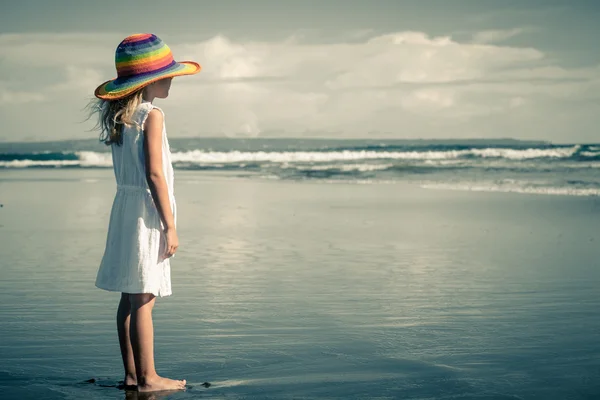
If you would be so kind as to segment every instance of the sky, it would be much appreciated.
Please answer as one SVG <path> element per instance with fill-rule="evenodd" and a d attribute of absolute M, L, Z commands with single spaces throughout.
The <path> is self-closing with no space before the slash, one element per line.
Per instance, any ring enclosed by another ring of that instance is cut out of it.
<path fill-rule="evenodd" d="M 52 0 L 2 0 L 0 12 L 0 141 L 7 142 L 82 139 L 96 137 L 93 120 L 87 120 L 85 109 L 99 83 L 115 78 L 114 51 L 120 40 L 133 33 L 154 33 L 169 45 L 177 61 L 197 60 L 203 67 L 201 74 L 174 79 L 169 98 L 155 101 L 165 112 L 169 137 L 270 137 L 436 139 L 461 138 L 508 138 L 551 141 L 557 143 L 598 143 L 600 119 L 600 1 L 588 0 L 281 0 L 277 1 L 127 0 Z"/>

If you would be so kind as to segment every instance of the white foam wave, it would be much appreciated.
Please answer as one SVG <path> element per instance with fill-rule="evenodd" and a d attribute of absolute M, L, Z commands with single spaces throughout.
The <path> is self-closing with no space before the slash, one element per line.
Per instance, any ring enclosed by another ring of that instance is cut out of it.
<path fill-rule="evenodd" d="M 521 150 L 496 148 L 478 149 L 465 150 L 471 154 L 485 158 L 502 158 L 514 160 L 541 158 L 566 158 L 570 157 L 580 149 L 580 145 L 567 148 L 545 149 L 525 149 Z"/>
<path fill-rule="evenodd" d="M 298 166 L 288 166 L 285 168 L 298 168 L 306 170 L 315 171 L 340 170 L 340 171 L 349 172 L 354 171 L 365 172 L 383 170 L 387 169 L 393 166 L 395 164 L 327 164 L 323 165 L 315 165 L 296 167 Z"/>
<path fill-rule="evenodd" d="M 284 152 L 242 152 L 238 151 L 224 152 L 218 152 L 194 150 L 193 151 L 173 153 L 173 162 L 191 162 L 211 164 L 216 163 L 262 162 L 287 163 L 345 161 L 365 160 L 372 159 L 442 159 L 450 157 L 458 157 L 458 155 L 448 154 L 452 152 L 393 152 L 359 151 L 307 152 L 298 151 Z"/>
<path fill-rule="evenodd" d="M 77 166 L 81 163 L 77 160 L 60 160 L 62 161 L 54 160 L 45 161 L 23 160 L 15 160 L 11 161 L 0 161 L 0 167 L 9 168 L 17 168 L 40 167 L 54 167 Z"/>
<path fill-rule="evenodd" d="M 420 186 L 427 189 L 459 190 L 466 191 L 497 192 L 530 194 L 553 195 L 582 196 L 600 196 L 600 189 L 594 188 L 563 187 L 553 186 L 534 186 L 529 182 L 523 182 L 514 181 L 505 183 L 470 183 L 466 182 L 458 183 L 425 183 Z"/>
<path fill-rule="evenodd" d="M 80 166 L 81 167 L 112 167 L 112 158 L 111 153 L 102 153 L 87 151 L 83 151 L 75 153 L 78 158 L 77 160 L 22 160 L 0 161 L 0 167 L 9 168 L 18 168 L 41 167 L 54 168 Z"/>
<path fill-rule="evenodd" d="M 546 149 L 525 149 L 521 150 L 498 148 L 439 151 L 398 151 L 394 152 L 388 151 L 353 151 L 349 150 L 324 152 L 299 151 L 281 152 L 244 152 L 240 151 L 222 152 L 196 150 L 184 152 L 173 153 L 173 162 L 182 162 L 208 164 L 219 163 L 256 162 L 273 162 L 278 163 L 343 161 L 389 159 L 416 160 L 447 160 L 456 159 L 468 156 L 474 156 L 484 158 L 501 158 L 513 160 L 522 160 L 540 158 L 569 158 L 580 149 L 580 145 L 568 148 Z"/>
<path fill-rule="evenodd" d="M 475 160 L 520 161 L 536 159 L 567 159 L 580 150 L 580 145 L 570 147 L 549 149 L 524 149 L 520 150 L 501 148 L 474 149 L 439 151 L 373 151 L 369 150 L 317 151 L 288 151 L 278 152 L 210 151 L 196 150 L 172 153 L 172 159 L 174 163 L 184 163 L 200 165 L 220 165 L 240 163 L 277 163 L 281 164 L 296 163 L 313 163 L 346 162 L 346 166 L 336 168 L 345 168 L 349 171 L 353 170 L 368 171 L 387 168 L 390 166 L 362 165 L 356 163 L 367 160 L 402 160 L 447 165 L 477 162 L 472 159 L 465 159 L 465 157 L 476 157 Z M 112 167 L 111 153 L 105 152 L 82 151 L 75 153 L 77 160 L 24 160 L 4 161 L 0 162 L 0 167 L 10 168 L 79 166 L 84 167 Z M 598 154 L 591 152 L 581 153 L 590 156 Z M 323 169 L 330 168 L 323 165 Z"/>
<path fill-rule="evenodd" d="M 112 167 L 112 157 L 111 153 L 102 153 L 87 151 L 83 151 L 74 153 L 79 157 L 80 165 L 86 167 Z"/>
<path fill-rule="evenodd" d="M 596 151 L 584 151 L 579 154 L 586 157 L 596 157 L 600 156 L 600 152 Z"/>

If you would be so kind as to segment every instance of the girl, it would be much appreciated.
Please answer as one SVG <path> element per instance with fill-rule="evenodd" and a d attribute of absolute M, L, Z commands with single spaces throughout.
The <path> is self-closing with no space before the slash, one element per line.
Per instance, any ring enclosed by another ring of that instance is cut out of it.
<path fill-rule="evenodd" d="M 167 98 L 172 77 L 199 73 L 201 66 L 194 62 L 175 62 L 169 47 L 153 34 L 136 34 L 126 38 L 117 46 L 115 59 L 118 78 L 102 83 L 95 91 L 95 96 L 100 99 L 93 104 L 92 112 L 98 112 L 101 141 L 111 146 L 117 190 L 111 212 L 105 250 L 97 275 L 96 286 L 105 290 L 122 292 L 117 314 L 117 327 L 125 374 L 124 387 L 135 387 L 141 392 L 184 389 L 186 381 L 163 378 L 156 373 L 154 362 L 152 310 L 156 296 L 167 296 L 171 294 L 170 259 L 179 247 L 176 229 L 176 206 L 173 189 L 174 180 L 169 148 L 162 111 L 151 103 L 156 98 Z"/>

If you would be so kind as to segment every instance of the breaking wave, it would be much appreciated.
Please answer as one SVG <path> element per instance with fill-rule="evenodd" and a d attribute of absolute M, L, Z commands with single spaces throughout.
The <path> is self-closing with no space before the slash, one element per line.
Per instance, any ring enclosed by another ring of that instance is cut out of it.
<path fill-rule="evenodd" d="M 426 179 L 425 187 L 478 191 L 493 191 L 584 196 L 600 194 L 600 178 L 597 173 L 600 166 L 600 145 L 545 145 L 524 147 L 514 146 L 436 145 L 386 145 L 340 146 L 340 141 L 323 144 L 304 144 L 300 141 L 271 144 L 232 142 L 211 142 L 207 147 L 193 141 L 173 149 L 172 158 L 175 169 L 194 171 L 230 171 L 254 175 L 269 179 L 304 180 L 319 180 L 323 182 L 350 181 L 354 183 L 404 181 L 421 182 Z M 83 146 L 69 151 L 28 151 L 0 153 L 0 169 L 44 168 L 49 169 L 78 168 L 112 168 L 112 160 L 109 147 L 97 152 Z M 530 178 L 542 180 L 542 185 L 533 185 Z M 53 148 L 62 148 L 56 143 Z M 458 180 L 463 183 L 450 183 Z"/>
<path fill-rule="evenodd" d="M 482 148 L 434 150 L 388 151 L 385 147 L 378 150 L 365 150 L 349 149 L 322 151 L 217 151 L 200 150 L 178 151 L 172 152 L 172 160 L 176 167 L 189 168 L 196 166 L 219 164 L 264 163 L 277 163 L 281 164 L 343 162 L 351 163 L 376 160 L 424 161 L 485 160 L 525 161 L 529 160 L 550 161 L 600 161 L 600 149 L 596 146 L 587 146 L 575 145 L 570 147 L 513 149 L 509 148 Z M 11 168 L 44 167 L 52 168 L 69 167 L 112 167 L 110 152 L 79 151 L 77 152 L 48 152 L 16 154 L 6 153 L 0 154 L 0 167 Z"/>

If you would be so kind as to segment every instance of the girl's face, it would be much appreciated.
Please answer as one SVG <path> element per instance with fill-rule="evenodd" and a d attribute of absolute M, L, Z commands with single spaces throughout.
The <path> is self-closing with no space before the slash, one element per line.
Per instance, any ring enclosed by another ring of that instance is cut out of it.
<path fill-rule="evenodd" d="M 171 85 L 172 78 L 166 78 L 155 82 L 148 87 L 152 92 L 153 97 L 162 98 L 167 98 L 169 94 L 169 90 Z"/>

